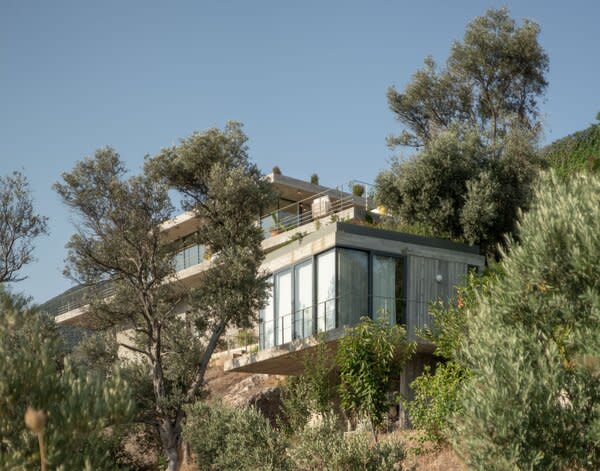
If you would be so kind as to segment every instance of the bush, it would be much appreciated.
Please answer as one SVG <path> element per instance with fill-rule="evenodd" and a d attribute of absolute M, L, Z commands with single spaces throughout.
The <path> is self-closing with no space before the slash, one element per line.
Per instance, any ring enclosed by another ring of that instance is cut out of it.
<path fill-rule="evenodd" d="M 272 173 L 275 175 L 281 175 L 282 173 L 280 168 L 278 167 L 280 166 L 274 166 L 272 169 Z"/>
<path fill-rule="evenodd" d="M 600 387 L 600 219 L 600 178 L 589 175 L 577 175 L 563 183 L 555 174 L 543 179 L 537 192 L 537 202 L 518 227 L 520 242 L 511 240 L 500 272 L 491 280 L 488 290 L 478 296 L 478 302 L 468 311 L 469 329 L 459 348 L 458 361 L 471 372 L 460 393 L 461 413 L 454 418 L 456 447 L 474 469 L 538 469 L 542 470 L 600 469 Z"/>
<path fill-rule="evenodd" d="M 303 360 L 303 375 L 294 377 L 288 377 L 283 393 L 282 405 L 284 419 L 280 425 L 289 433 L 293 433 L 302 429 L 310 418 L 311 414 L 321 415 L 335 408 L 338 398 L 336 388 L 339 382 L 332 350 L 321 334 L 316 345 L 312 350 L 306 351 Z"/>
<path fill-rule="evenodd" d="M 288 469 L 287 457 L 285 451 L 286 444 L 284 436 L 274 429 L 262 414 L 254 408 L 230 407 L 220 403 L 206 404 L 198 402 L 187 409 L 187 419 L 183 432 L 184 438 L 190 443 L 200 469 L 226 471 L 230 470 L 275 471 Z"/>
<path fill-rule="evenodd" d="M 394 382 L 399 379 L 400 372 L 404 364 L 415 350 L 415 344 L 406 342 L 406 331 L 398 325 L 390 326 L 385 320 L 374 321 L 369 318 L 364 317 L 358 325 L 346 329 L 345 335 L 338 341 L 337 362 L 340 369 L 340 383 L 339 390 L 342 406 L 347 412 L 355 417 L 366 417 L 369 421 L 375 438 L 377 428 L 381 423 L 389 408 L 388 394 Z"/>
<path fill-rule="evenodd" d="M 445 363 L 438 363 L 433 374 L 427 365 L 424 372 L 411 383 L 411 387 L 414 392 L 414 399 L 406 404 L 412 425 L 417 429 L 423 432 L 422 439 L 437 442 L 442 442 L 447 438 L 448 424 L 452 417 L 460 410 L 458 399 L 459 388 L 463 381 L 465 373 L 457 362 L 451 360 Z"/>
<path fill-rule="evenodd" d="M 310 183 L 314 185 L 319 185 L 319 178 L 318 174 L 314 173 L 313 173 L 310 178 Z"/>
<path fill-rule="evenodd" d="M 360 184 L 354 184 L 352 187 L 352 191 L 353 195 L 360 197 L 362 197 L 365 191 L 365 189 L 364 185 Z"/>
<path fill-rule="evenodd" d="M 399 443 L 390 441 L 373 444 L 369 434 L 361 433 L 344 434 L 334 414 L 324 414 L 320 423 L 312 426 L 307 426 L 297 435 L 296 440 L 289 452 L 294 469 L 301 471 L 311 471 L 317 469 L 332 471 L 352 471 L 356 470 L 375 471 L 402 470 L 402 461 L 405 457 L 404 449 Z"/>
<path fill-rule="evenodd" d="M 115 469 L 110 429 L 129 420 L 133 408 L 127 384 L 116 373 L 106 377 L 79 374 L 62 356 L 63 349 L 53 320 L 31 311 L 21 299 L 10 295 L 0 289 L 0 437 L 0 463 L 7 469 L 27 469 L 40 467 L 40 455 L 37 437 L 31 431 L 35 431 L 42 435 L 46 448 L 47 462 L 49 469 L 69 470 L 74 469 Z M 30 432 L 26 429 L 24 419 L 27 408 L 37 411 L 37 425 L 29 424 Z"/>

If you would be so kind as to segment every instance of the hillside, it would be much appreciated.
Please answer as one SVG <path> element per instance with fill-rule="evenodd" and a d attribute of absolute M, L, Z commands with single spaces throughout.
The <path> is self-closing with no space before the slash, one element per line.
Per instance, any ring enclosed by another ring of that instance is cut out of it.
<path fill-rule="evenodd" d="M 584 130 L 579 131 L 555 141 L 541 150 L 541 154 L 548 162 L 550 167 L 556 169 L 556 171 L 562 175 L 567 175 L 583 169 L 592 170 L 595 172 L 600 172 L 600 124 L 594 124 Z"/>

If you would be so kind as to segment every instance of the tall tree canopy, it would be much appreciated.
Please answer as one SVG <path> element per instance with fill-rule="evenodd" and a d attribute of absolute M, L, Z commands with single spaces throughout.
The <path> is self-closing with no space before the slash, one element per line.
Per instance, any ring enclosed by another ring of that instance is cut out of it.
<path fill-rule="evenodd" d="M 181 443 L 181 426 L 185 415 L 183 405 L 194 402 L 201 391 L 208 362 L 222 335 L 229 326 L 249 326 L 266 297 L 267 280 L 260 272 L 262 231 L 255 223 L 261 208 L 270 199 L 271 189 L 247 154 L 246 138 L 239 124 L 231 123 L 223 130 L 213 129 L 193 135 L 147 160 L 143 175 L 127 178 L 118 155 L 112 149 L 100 149 L 93 158 L 82 161 L 55 186 L 64 201 L 81 216 L 78 230 L 69 243 L 68 274 L 90 285 L 110 280 L 111 296 L 96 296 L 89 309 L 103 325 L 129 329 L 129 335 L 120 336 L 120 346 L 133 351 L 145 358 L 145 375 L 152 384 L 153 397 L 149 420 L 158 428 L 169 470 L 177 469 L 179 462 L 178 449 Z M 184 205 L 199 222 L 198 240 L 211 255 L 209 268 L 201 273 L 198 286 L 192 289 L 177 280 L 174 263 L 174 248 L 160 227 L 173 214 L 168 192 L 172 187 L 184 194 Z"/>
<path fill-rule="evenodd" d="M 418 147 L 420 151 L 407 159 L 394 159 L 389 169 L 380 173 L 376 180 L 376 198 L 401 225 L 418 225 L 435 236 L 445 236 L 482 245 L 483 250 L 491 255 L 497 255 L 497 243 L 504 241 L 504 234 L 512 231 L 519 209 L 527 209 L 531 193 L 530 189 L 540 164 L 536 149 L 539 129 L 537 104 L 546 87 L 547 55 L 538 42 L 539 27 L 527 19 L 519 27 L 505 9 L 492 10 L 468 24 L 463 40 L 454 44 L 445 68 L 439 71 L 430 57 L 426 59 L 424 69 L 417 72 L 402 94 L 392 88 L 387 92 L 390 107 L 405 128 L 401 135 L 389 138 L 390 145 L 405 145 Z"/>
<path fill-rule="evenodd" d="M 47 233 L 47 218 L 35 213 L 29 191 L 27 178 L 19 172 L 14 172 L 13 174 L 0 178 L 0 283 L 22 281 L 25 277 L 19 273 L 22 268 L 33 260 L 33 240 L 40 235 Z"/>
<path fill-rule="evenodd" d="M 454 124 L 477 126 L 493 140 L 508 129 L 515 120 L 530 129 L 537 127 L 538 100 L 547 87 L 546 74 L 548 67 L 548 57 L 538 41 L 540 27 L 534 22 L 525 19 L 519 27 L 506 8 L 488 10 L 485 15 L 475 19 L 467 26 L 463 40 L 454 42 L 445 68 L 439 70 L 431 57 L 426 58 L 424 69 L 417 71 L 402 93 L 391 87 L 388 91 L 389 106 L 399 120 L 407 129 L 399 136 L 390 138 L 390 145 L 407 145 L 420 147 L 428 143 L 436 134 Z"/>

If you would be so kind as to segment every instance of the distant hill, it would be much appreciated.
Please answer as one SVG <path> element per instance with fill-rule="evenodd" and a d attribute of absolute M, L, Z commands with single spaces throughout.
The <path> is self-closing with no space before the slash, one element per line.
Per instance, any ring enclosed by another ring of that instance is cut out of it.
<path fill-rule="evenodd" d="M 563 138 L 557 140 L 541 150 L 541 154 L 548 162 L 550 167 L 556 169 L 557 172 L 563 175 L 567 175 L 584 169 L 596 172 L 600 172 L 600 124 L 594 124 L 584 130 L 576 132 Z"/>

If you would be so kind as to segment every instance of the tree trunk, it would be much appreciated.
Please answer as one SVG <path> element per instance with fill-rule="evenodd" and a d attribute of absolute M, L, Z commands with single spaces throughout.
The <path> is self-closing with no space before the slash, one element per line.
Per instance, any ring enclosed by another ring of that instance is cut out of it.
<path fill-rule="evenodd" d="M 174 423 L 167 418 L 160 420 L 159 427 L 159 433 L 167 461 L 167 466 L 166 471 L 178 471 L 180 466 L 179 450 L 181 434 L 179 423 L 177 421 Z"/>

